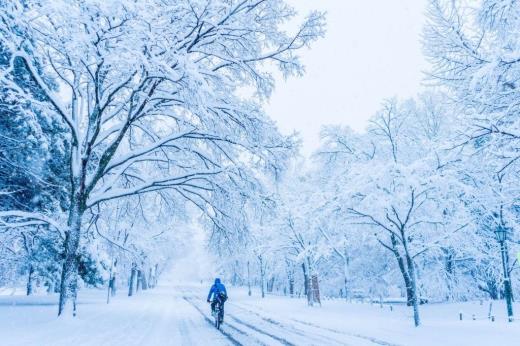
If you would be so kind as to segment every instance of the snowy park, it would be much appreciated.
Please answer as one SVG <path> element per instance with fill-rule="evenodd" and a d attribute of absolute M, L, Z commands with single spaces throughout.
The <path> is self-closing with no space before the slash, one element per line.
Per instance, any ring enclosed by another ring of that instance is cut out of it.
<path fill-rule="evenodd" d="M 0 0 L 0 346 L 313 345 L 455 346 L 520 345 L 520 44 L 520 1 L 507 0 L 35 0 Z"/>

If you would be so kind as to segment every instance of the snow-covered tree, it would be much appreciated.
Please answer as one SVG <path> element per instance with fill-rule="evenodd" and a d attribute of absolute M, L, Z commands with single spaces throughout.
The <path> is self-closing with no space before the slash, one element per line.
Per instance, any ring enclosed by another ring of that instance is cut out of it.
<path fill-rule="evenodd" d="M 226 214 L 217 205 L 221 196 L 229 194 L 247 178 L 247 166 L 279 171 L 283 159 L 292 146 L 292 141 L 279 135 L 274 126 L 264 115 L 256 103 L 239 98 L 237 91 L 243 86 L 253 87 L 259 97 L 268 97 L 273 87 L 270 65 L 274 64 L 287 76 L 302 74 L 303 69 L 297 55 L 299 49 L 308 45 L 323 33 L 323 16 L 318 13 L 311 13 L 294 34 L 287 34 L 279 27 L 295 13 L 281 0 L 262 1 L 159 1 L 155 0 L 107 2 L 98 0 L 84 1 L 31 0 L 2 3 L 0 14 L 0 40 L 7 51 L 9 62 L 0 72 L 0 80 L 10 100 L 31 104 L 45 115 L 59 117 L 67 130 L 68 148 L 62 164 L 68 173 L 66 213 L 37 213 L 19 208 L 2 211 L 0 215 L 9 226 L 45 223 L 59 230 L 64 236 L 64 257 L 61 281 L 59 313 L 63 313 L 76 294 L 80 241 L 85 229 L 85 213 L 120 198 L 168 189 L 176 193 L 177 197 L 191 202 L 200 207 L 219 229 Z M 43 96 L 43 100 L 22 87 L 14 72 L 17 65 L 22 65 Z"/>

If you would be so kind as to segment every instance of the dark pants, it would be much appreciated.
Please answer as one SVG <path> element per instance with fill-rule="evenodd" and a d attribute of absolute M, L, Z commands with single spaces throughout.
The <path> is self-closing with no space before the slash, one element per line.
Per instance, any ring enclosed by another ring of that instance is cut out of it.
<path fill-rule="evenodd" d="M 211 308 L 212 312 L 215 311 L 215 305 L 217 304 L 217 300 L 215 298 L 211 303 Z M 220 301 L 218 302 L 220 302 L 221 310 L 221 315 L 223 318 L 224 314 L 224 302 Z"/>

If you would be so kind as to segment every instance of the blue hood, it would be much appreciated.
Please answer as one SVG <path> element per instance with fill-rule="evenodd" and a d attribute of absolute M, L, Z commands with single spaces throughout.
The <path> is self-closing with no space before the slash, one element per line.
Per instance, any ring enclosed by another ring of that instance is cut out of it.
<path fill-rule="evenodd" d="M 214 283 L 217 284 L 221 284 L 221 282 L 220 278 L 216 278 Z"/>

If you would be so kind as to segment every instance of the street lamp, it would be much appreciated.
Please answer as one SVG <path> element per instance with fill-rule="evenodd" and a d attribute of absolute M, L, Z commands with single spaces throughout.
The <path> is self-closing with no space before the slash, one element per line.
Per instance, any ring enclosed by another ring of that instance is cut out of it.
<path fill-rule="evenodd" d="M 508 228 L 503 225 L 504 224 L 499 224 L 495 231 L 496 236 L 500 246 L 502 260 L 504 275 L 504 290 L 507 308 L 508 319 L 511 323 L 513 320 L 512 294 L 512 289 L 510 277 L 508 260 L 507 249 L 507 244 Z"/>

